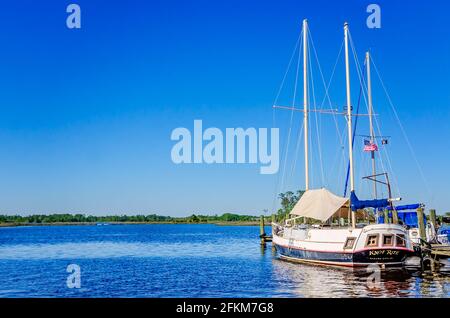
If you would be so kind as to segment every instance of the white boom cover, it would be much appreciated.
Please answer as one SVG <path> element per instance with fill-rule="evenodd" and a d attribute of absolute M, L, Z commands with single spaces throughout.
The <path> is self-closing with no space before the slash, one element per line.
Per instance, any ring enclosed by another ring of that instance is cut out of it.
<path fill-rule="evenodd" d="M 347 203 L 348 198 L 340 197 L 335 195 L 326 189 L 322 188 L 323 189 L 309 190 L 304 193 L 291 212 L 291 214 L 299 216 L 311 218 L 322 221 L 325 221 L 335 214 L 343 205 Z"/>

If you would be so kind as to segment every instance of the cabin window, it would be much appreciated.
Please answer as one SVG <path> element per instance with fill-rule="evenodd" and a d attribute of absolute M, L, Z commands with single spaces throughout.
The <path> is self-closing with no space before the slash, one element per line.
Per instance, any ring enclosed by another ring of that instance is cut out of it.
<path fill-rule="evenodd" d="M 377 247 L 378 245 L 378 235 L 369 235 L 367 239 L 367 241 L 366 246 L 371 247 Z"/>
<path fill-rule="evenodd" d="M 405 236 L 403 235 L 396 235 L 396 246 L 401 247 L 405 247 L 406 245 Z"/>
<path fill-rule="evenodd" d="M 344 245 L 344 249 L 352 249 L 356 239 L 355 237 L 348 237 Z"/>
<path fill-rule="evenodd" d="M 393 236 L 391 235 L 383 235 L 383 245 L 386 246 L 393 246 Z"/>

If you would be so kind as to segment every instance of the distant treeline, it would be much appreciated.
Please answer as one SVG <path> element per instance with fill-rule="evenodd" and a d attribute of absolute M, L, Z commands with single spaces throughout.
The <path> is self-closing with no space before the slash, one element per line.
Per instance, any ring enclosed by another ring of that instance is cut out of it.
<path fill-rule="evenodd" d="M 125 215 L 97 216 L 78 214 L 61 214 L 39 215 L 20 216 L 18 215 L 0 215 L 0 223 L 31 224 L 35 224 L 66 223 L 123 223 L 127 222 L 132 223 L 195 223 L 233 222 L 247 222 L 258 221 L 260 217 L 247 215 L 241 215 L 229 213 L 227 213 L 220 215 L 193 215 L 186 217 L 177 217 L 163 216 L 154 214 L 146 215 Z"/>

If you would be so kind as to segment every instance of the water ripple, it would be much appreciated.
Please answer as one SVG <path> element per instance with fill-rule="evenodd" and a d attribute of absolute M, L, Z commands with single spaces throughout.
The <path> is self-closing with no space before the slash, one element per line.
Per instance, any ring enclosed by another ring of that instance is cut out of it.
<path fill-rule="evenodd" d="M 208 257 L 240 257 L 238 258 L 259 257 L 253 248 L 246 248 L 244 244 L 237 249 L 235 244 L 217 243 L 213 244 L 201 243 L 140 243 L 118 242 L 103 242 L 76 243 L 42 244 L 21 244 L 0 246 L 0 260 L 28 260 L 51 259 L 78 259 L 101 258 L 134 257 Z"/>

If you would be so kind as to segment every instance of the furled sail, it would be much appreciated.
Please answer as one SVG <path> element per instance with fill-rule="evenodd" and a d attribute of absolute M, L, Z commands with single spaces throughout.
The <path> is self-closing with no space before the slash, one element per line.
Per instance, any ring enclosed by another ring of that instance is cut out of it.
<path fill-rule="evenodd" d="M 351 194 L 350 198 L 352 211 L 355 211 L 369 207 L 376 208 L 384 208 L 388 206 L 389 206 L 389 201 L 386 199 L 365 200 L 359 200 L 354 191 L 352 191 Z"/>
<path fill-rule="evenodd" d="M 348 198 L 340 197 L 335 195 L 323 187 L 322 189 L 310 190 L 306 191 L 294 207 L 290 214 L 298 216 L 306 217 L 311 218 L 322 221 L 325 221 L 335 214 L 340 208 L 348 202 Z"/>

